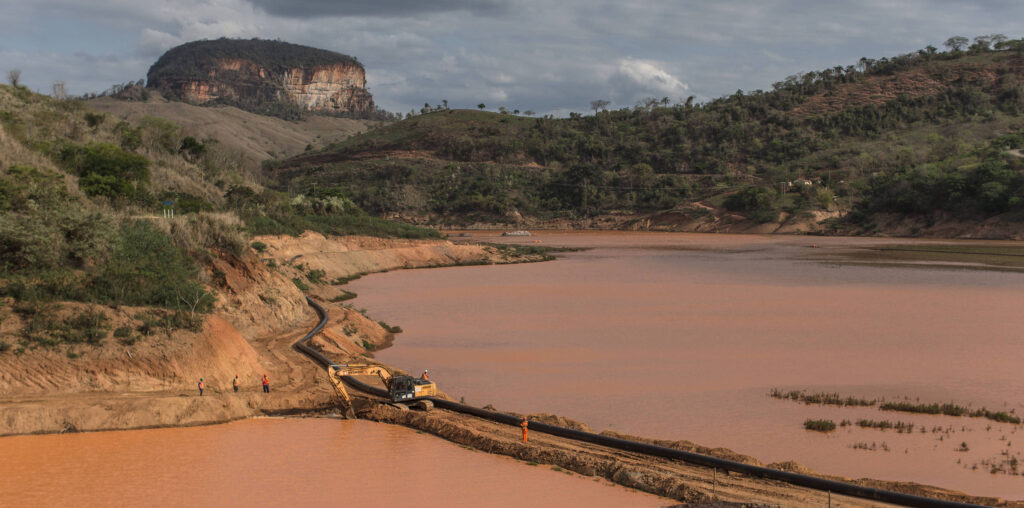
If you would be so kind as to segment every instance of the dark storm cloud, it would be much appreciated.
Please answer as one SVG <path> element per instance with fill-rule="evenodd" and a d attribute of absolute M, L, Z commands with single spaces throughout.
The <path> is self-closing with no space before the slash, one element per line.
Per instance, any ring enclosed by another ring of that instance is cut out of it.
<path fill-rule="evenodd" d="M 505 10 L 505 3 L 498 0 L 347 0 L 340 1 L 331 0 L 246 0 L 270 14 L 294 18 L 339 17 L 350 16 L 404 17 L 424 14 L 432 14 L 459 11 L 464 11 L 484 15 L 499 14 Z"/>

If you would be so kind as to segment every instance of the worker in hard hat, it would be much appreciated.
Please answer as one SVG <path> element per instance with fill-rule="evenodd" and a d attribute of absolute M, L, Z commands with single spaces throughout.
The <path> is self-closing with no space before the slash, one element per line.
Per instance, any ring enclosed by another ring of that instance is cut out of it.
<path fill-rule="evenodd" d="M 428 370 L 424 370 L 422 374 L 421 375 L 421 379 L 425 380 L 429 380 Z"/>
<path fill-rule="evenodd" d="M 528 421 L 526 417 L 527 416 L 524 416 L 521 423 L 522 431 L 522 439 L 523 443 L 527 443 L 528 433 Z"/>
<path fill-rule="evenodd" d="M 240 382 L 239 377 L 236 373 L 236 375 L 234 378 L 232 383 L 234 392 L 237 393 L 239 390 Z"/>
<path fill-rule="evenodd" d="M 205 388 L 204 379 L 200 378 L 198 385 L 199 395 L 202 396 Z"/>

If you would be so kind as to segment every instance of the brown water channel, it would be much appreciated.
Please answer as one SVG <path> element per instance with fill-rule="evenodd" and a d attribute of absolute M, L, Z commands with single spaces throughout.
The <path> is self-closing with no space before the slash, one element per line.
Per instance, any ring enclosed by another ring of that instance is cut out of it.
<path fill-rule="evenodd" d="M 846 476 L 922 482 L 982 495 L 1024 499 L 1024 477 L 1010 473 L 1009 461 L 1016 456 L 1024 469 L 1023 427 L 974 418 L 898 413 L 876 409 L 809 405 L 769 398 L 771 387 L 916 402 L 950 402 L 1024 414 L 1024 273 L 930 266 L 851 265 L 813 259 L 895 240 L 630 233 L 550 233 L 509 240 L 591 248 L 548 263 L 400 271 L 366 277 L 347 287 L 360 295 L 353 303 L 373 317 L 404 328 L 394 347 L 377 353 L 380 360 L 416 373 L 426 368 L 444 391 L 471 404 L 525 412 L 548 411 L 582 420 L 597 428 L 730 448 L 768 462 L 795 460 L 818 471 Z M 888 420 L 915 423 L 914 434 L 844 426 L 829 435 L 803 430 L 807 418 Z M 1007 472 L 991 474 L 991 464 L 1001 464 Z M 473 239 L 502 241 L 477 232 Z"/>
<path fill-rule="evenodd" d="M 0 438 L 0 506 L 23 507 L 66 506 L 85 507 L 132 506 L 188 507 L 207 506 L 397 506 L 437 507 L 460 506 L 502 507 L 525 506 L 665 506 L 670 501 L 605 482 L 549 470 L 547 466 L 531 467 L 513 459 L 463 449 L 443 440 L 405 428 L 367 422 L 320 419 L 265 419 L 202 427 Z"/>

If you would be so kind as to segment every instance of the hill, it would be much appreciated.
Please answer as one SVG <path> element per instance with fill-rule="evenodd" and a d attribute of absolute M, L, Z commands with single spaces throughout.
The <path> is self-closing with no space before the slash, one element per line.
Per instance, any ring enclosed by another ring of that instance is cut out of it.
<path fill-rule="evenodd" d="M 215 308 L 227 308 L 240 301 L 226 274 L 232 270 L 243 269 L 248 290 L 260 290 L 252 278 L 271 284 L 286 282 L 290 312 L 306 306 L 287 278 L 260 265 L 249 240 L 253 234 L 297 234 L 310 230 L 327 233 L 435 239 L 436 232 L 372 218 L 343 197 L 331 194 L 291 195 L 264 189 L 236 152 L 213 139 L 196 137 L 167 119 L 151 116 L 125 119 L 90 110 L 82 100 L 56 100 L 21 87 L 0 86 L 0 303 L 0 336 L 7 336 L 12 322 L 21 337 L 17 342 L 22 350 L 67 343 L 97 343 L 108 335 L 106 312 L 93 310 L 95 304 L 152 309 L 154 319 L 173 329 L 201 329 L 204 315 Z M 72 302 L 84 311 L 68 316 L 65 325 L 51 319 L 59 302 Z M 8 303 L 21 319 L 6 320 Z M 174 219 L 164 217 L 166 202 L 172 203 Z M 0 354 L 12 344 L 0 339 Z"/>
<path fill-rule="evenodd" d="M 102 97 L 85 101 L 89 109 L 125 119 L 135 124 L 146 116 L 166 119 L 180 126 L 182 130 L 199 139 L 215 139 L 220 146 L 237 153 L 247 168 L 257 169 L 263 160 L 297 155 L 307 150 L 320 149 L 379 124 L 375 121 L 323 115 L 307 115 L 298 120 L 288 121 L 280 118 L 253 113 L 231 106 L 197 106 L 185 102 L 165 100 L 159 93 L 151 93 L 149 99 L 144 101 L 119 100 L 113 97 Z"/>
<path fill-rule="evenodd" d="M 274 162 L 268 166 L 280 183 L 335 188 L 369 211 L 435 224 L 493 223 L 741 231 L 821 231 L 1021 237 L 1024 194 L 1019 158 L 1011 150 L 1019 147 L 1024 108 L 1021 80 L 1024 63 L 1017 40 L 996 47 L 974 47 L 969 51 L 938 52 L 933 49 L 795 76 L 773 85 L 772 91 L 741 92 L 702 104 L 650 100 L 629 109 L 558 118 L 535 118 L 478 111 L 435 110 L 349 139 L 321 151 Z M 961 224 L 951 229 L 934 228 L 940 224 Z"/>
<path fill-rule="evenodd" d="M 303 111 L 369 116 L 375 109 L 372 97 L 367 90 L 364 68 L 355 58 L 330 51 L 278 41 L 254 39 L 222 39 L 193 41 L 168 50 L 152 65 L 147 74 L 147 87 L 161 91 L 167 96 L 196 104 L 228 104 L 250 111 L 290 118 L 298 117 Z"/>

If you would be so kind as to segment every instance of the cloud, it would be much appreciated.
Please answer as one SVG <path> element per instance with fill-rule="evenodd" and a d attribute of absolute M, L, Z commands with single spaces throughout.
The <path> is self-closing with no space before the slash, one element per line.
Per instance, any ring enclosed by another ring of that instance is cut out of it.
<path fill-rule="evenodd" d="M 388 1 L 374 0 L 248 0 L 254 5 L 272 15 L 294 18 L 339 17 L 359 16 L 402 17 L 463 11 L 481 15 L 496 15 L 505 11 L 505 4 L 498 0 L 392 0 Z"/>
<path fill-rule="evenodd" d="M 137 54 L 145 56 L 158 57 L 169 49 L 186 42 L 179 37 L 171 34 L 149 28 L 144 28 L 141 32 L 139 38 L 136 43 Z"/>
<path fill-rule="evenodd" d="M 616 72 L 610 80 L 614 88 L 617 103 L 624 100 L 631 104 L 645 97 L 668 97 L 674 100 L 684 99 L 689 92 L 689 86 L 678 78 L 662 68 L 662 64 L 652 61 L 626 58 L 618 61 Z"/>
<path fill-rule="evenodd" d="M 26 84 L 45 91 L 57 79 L 65 80 L 73 93 L 100 91 L 111 84 L 139 78 L 165 49 L 190 40 L 229 37 L 279 39 L 356 56 L 365 65 L 374 99 L 387 110 L 402 111 L 447 99 L 453 107 L 475 107 L 478 103 L 549 114 L 588 110 L 590 100 L 608 99 L 617 107 L 631 106 L 644 97 L 715 98 L 740 90 L 766 89 L 787 75 L 856 62 L 861 57 L 879 58 L 942 43 L 948 36 L 1003 33 L 1013 38 L 1024 36 L 1017 21 L 1024 16 L 1024 3 L 1010 0 L 992 0 L 981 6 L 949 0 L 872 0 L 844 3 L 803 0 L 732 0 L 728 2 L 633 0 L 275 0 L 161 0 L 150 2 L 127 0 L 0 0 L 0 61 L 9 68 L 21 67 Z"/>

